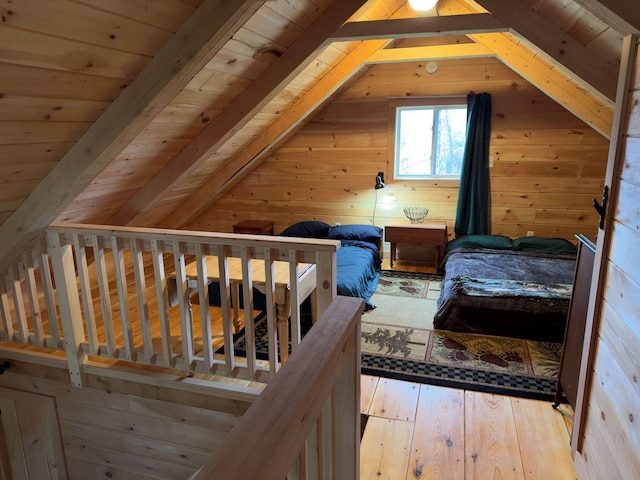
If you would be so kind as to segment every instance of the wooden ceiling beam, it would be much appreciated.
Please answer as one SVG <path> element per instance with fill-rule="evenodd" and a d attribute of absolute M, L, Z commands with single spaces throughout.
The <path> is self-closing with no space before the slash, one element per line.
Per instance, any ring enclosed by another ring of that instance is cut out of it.
<path fill-rule="evenodd" d="M 505 24 L 511 27 L 516 34 L 526 40 L 530 47 L 548 56 L 595 91 L 611 102 L 615 100 L 616 94 L 618 71 L 612 68 L 608 62 L 595 56 L 588 48 L 560 29 L 554 24 L 533 10 L 520 0 L 474 0 L 477 4 L 483 7 Z"/>
<path fill-rule="evenodd" d="M 556 68 L 541 57 L 536 55 L 519 45 L 516 39 L 508 34 L 498 33 L 490 34 L 469 35 L 473 40 L 492 50 L 499 59 L 521 76 L 593 128 L 606 138 L 610 138 L 613 119 L 613 105 L 604 105 L 572 84 L 569 77 L 562 71 Z"/>
<path fill-rule="evenodd" d="M 640 10 L 636 2 L 628 0 L 573 0 L 578 4 L 590 12 L 618 32 L 624 36 L 631 34 L 640 34 Z"/>
<path fill-rule="evenodd" d="M 470 15 L 459 15 L 378 20 L 346 23 L 330 39 L 335 42 L 361 40 L 387 39 L 422 38 L 431 36 L 462 35 L 472 33 L 505 32 L 509 30 L 506 25 L 491 14 L 474 14 Z"/>
<path fill-rule="evenodd" d="M 166 165 L 117 212 L 107 222 L 116 225 L 134 225 L 142 219 L 145 213 L 151 209 L 178 185 L 199 168 L 202 162 L 219 148 L 245 125 L 294 78 L 314 59 L 318 51 L 330 43 L 326 39 L 365 4 L 365 0 L 342 0 L 333 4 L 309 29 L 302 37 L 279 57 L 225 110 L 208 124 L 206 128 Z"/>
<path fill-rule="evenodd" d="M 0 238 L 3 247 L 0 252 L 0 271 L 6 271 L 30 244 L 37 239 L 48 225 L 58 217 L 99 174 L 148 124 L 213 56 L 221 49 L 231 36 L 264 4 L 265 0 L 245 0 L 237 2 L 229 2 L 222 0 L 206 0 L 161 49 L 131 83 L 74 145 L 5 222 L 0 226 Z"/>
<path fill-rule="evenodd" d="M 365 61 L 373 54 L 390 42 L 383 40 L 364 41 L 348 55 L 304 95 L 288 108 L 254 140 L 219 170 L 197 191 L 157 225 L 158 228 L 179 228 L 191 222 L 207 209 L 210 204 L 219 198 L 229 189 L 237 184 L 279 146 L 281 142 L 320 106 L 330 98 L 339 88 L 362 68 Z"/>
<path fill-rule="evenodd" d="M 468 43 L 464 44 L 439 45 L 429 46 L 411 47 L 379 49 L 366 59 L 364 63 L 371 64 L 392 63 L 407 62 L 419 60 L 434 60 L 436 59 L 465 58 L 495 56 L 495 52 L 486 46 L 476 43 Z"/>

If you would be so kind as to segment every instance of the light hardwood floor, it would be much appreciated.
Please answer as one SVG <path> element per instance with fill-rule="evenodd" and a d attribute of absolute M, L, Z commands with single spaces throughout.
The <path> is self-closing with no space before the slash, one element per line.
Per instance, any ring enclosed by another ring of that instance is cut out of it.
<path fill-rule="evenodd" d="M 560 480 L 577 478 L 570 454 L 569 435 L 570 423 L 565 415 L 553 409 L 550 402 L 538 401 L 414 383 L 362 375 L 361 413 L 367 418 L 361 445 L 361 479 L 412 480 L 444 480 L 531 479 Z"/>
<path fill-rule="evenodd" d="M 562 405 L 559 411 L 552 408 L 550 402 L 531 400 L 400 381 L 362 375 L 361 412 L 366 422 L 361 445 L 361 480 L 486 480 L 490 479 L 553 480 L 577 479 L 570 452 L 571 411 L 569 406 Z M 434 273 L 434 266 L 416 262 L 400 261 L 395 263 L 394 270 Z M 383 269 L 389 269 L 388 256 L 383 261 Z"/>

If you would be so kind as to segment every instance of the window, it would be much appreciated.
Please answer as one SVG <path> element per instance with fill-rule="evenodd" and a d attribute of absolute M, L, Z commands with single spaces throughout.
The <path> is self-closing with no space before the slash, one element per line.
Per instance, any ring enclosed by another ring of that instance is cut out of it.
<path fill-rule="evenodd" d="M 402 106 L 396 107 L 396 116 L 394 178 L 409 179 L 447 178 L 458 179 L 460 175 L 466 139 L 466 105 L 430 105 L 428 106 Z"/>

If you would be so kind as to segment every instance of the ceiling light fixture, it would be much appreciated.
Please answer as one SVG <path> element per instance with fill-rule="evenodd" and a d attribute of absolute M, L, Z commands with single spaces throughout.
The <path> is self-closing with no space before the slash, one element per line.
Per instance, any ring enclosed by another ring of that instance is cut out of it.
<path fill-rule="evenodd" d="M 438 0 L 409 0 L 409 3 L 411 7 L 415 10 L 420 11 L 425 11 L 430 10 L 435 7 L 436 4 Z"/>

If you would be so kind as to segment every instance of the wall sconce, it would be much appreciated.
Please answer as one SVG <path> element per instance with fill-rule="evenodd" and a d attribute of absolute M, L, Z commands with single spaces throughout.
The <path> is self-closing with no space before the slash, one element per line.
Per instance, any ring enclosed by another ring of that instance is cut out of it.
<path fill-rule="evenodd" d="M 384 178 L 384 172 L 380 171 L 376 176 L 375 190 L 380 189 L 381 189 L 385 187 Z"/>

